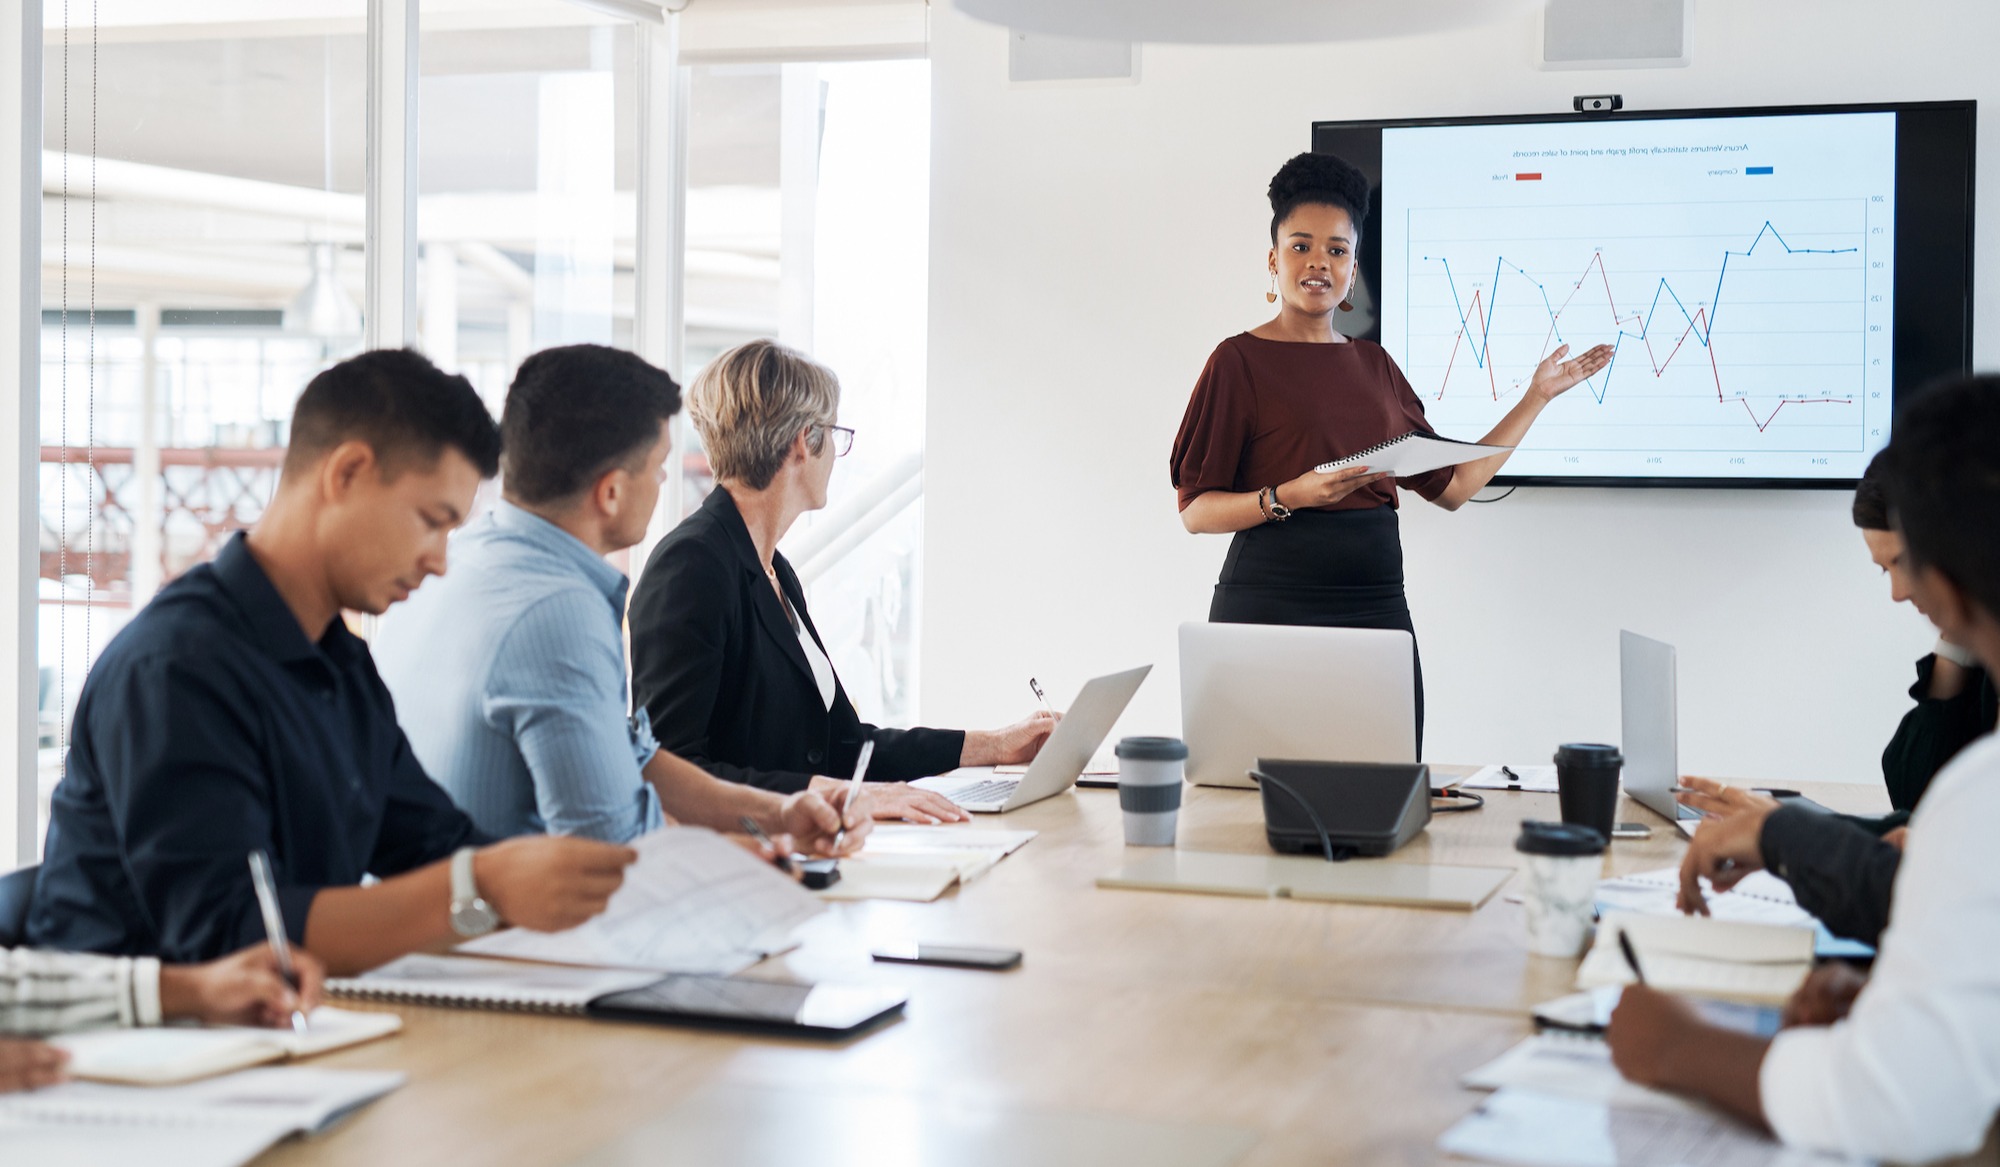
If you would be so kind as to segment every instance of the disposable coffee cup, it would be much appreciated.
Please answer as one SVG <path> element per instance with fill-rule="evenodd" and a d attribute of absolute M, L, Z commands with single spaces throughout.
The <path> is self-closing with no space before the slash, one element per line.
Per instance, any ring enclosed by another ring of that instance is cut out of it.
<path fill-rule="evenodd" d="M 1601 874 L 1606 838 L 1591 828 L 1568 823 L 1524 821 L 1515 845 L 1521 855 L 1524 878 L 1523 896 L 1529 949 L 1536 954 L 1559 957 L 1576 957 L 1584 951 L 1593 931 L 1596 885 Z"/>
<path fill-rule="evenodd" d="M 1187 747 L 1180 739 L 1168 737 L 1125 737 L 1114 749 L 1119 762 L 1119 798 L 1124 820 L 1127 845 L 1170 846 L 1175 842 L 1178 810 L 1181 804 Z"/>
<path fill-rule="evenodd" d="M 1557 775 L 1560 811 L 1562 822 L 1593 828 L 1606 841 L 1612 836 L 1620 790 L 1620 775 L 1623 759 L 1618 747 L 1604 744 L 1573 743 L 1559 746 L 1554 756 Z"/>

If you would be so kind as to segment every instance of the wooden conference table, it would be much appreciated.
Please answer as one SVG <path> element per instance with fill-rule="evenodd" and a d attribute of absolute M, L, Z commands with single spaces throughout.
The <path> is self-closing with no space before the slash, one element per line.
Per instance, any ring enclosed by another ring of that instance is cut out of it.
<path fill-rule="evenodd" d="M 551 1017 L 398 1005 L 407 1027 L 399 1036 L 315 1060 L 314 1066 L 404 1070 L 410 1082 L 322 1139 L 282 1146 L 258 1162 L 273 1167 L 445 1163 L 539 1166 L 574 1162 L 681 1162 L 647 1128 L 705 1087 L 832 1102 L 831 1114 L 873 1124 L 870 1155 L 847 1155 L 834 1137 L 820 1163 L 928 1161 L 897 1138 L 897 1120 L 943 1109 L 1003 1125 L 1023 1115 L 1094 1116 L 1245 1131 L 1242 1165 L 1434 1163 L 1436 1137 L 1479 1101 L 1455 1080 L 1529 1033 L 1531 1005 L 1569 991 L 1576 962 L 1528 955 L 1512 881 L 1475 913 L 1096 889 L 1094 879 L 1118 866 L 1124 849 L 1115 791 L 1080 789 L 980 824 L 1039 830 L 1040 836 L 981 878 L 933 903 L 837 903 L 807 927 L 801 949 L 762 964 L 748 975 L 899 986 L 911 994 L 906 1018 L 840 1046 Z M 1436 816 L 1423 836 L 1384 862 L 1514 867 L 1513 839 L 1523 818 L 1558 818 L 1555 795 L 1488 791 L 1484 810 Z M 1190 787 L 1178 828 L 1181 848 L 1266 854 L 1256 792 Z M 1020 947 L 1023 967 L 1003 974 L 871 963 L 869 944 L 904 939 Z M 1627 801 L 1619 816 L 1652 824 L 1652 837 L 1613 844 L 1607 875 L 1675 865 L 1684 843 L 1664 820 Z M 1820 785 L 1807 793 L 1837 810 L 1878 811 L 1886 800 L 1875 786 Z"/>

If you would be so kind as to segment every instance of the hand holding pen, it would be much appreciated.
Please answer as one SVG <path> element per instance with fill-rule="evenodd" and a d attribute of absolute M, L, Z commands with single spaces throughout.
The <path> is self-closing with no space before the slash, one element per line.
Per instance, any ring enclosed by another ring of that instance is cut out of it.
<path fill-rule="evenodd" d="M 1057 716 L 1055 711 L 1035 677 L 1029 677 L 1028 682 L 1029 686 L 1034 695 L 1048 713 L 1053 717 Z"/>
<path fill-rule="evenodd" d="M 296 995 L 302 992 L 303 985 L 287 940 L 283 917 L 277 898 L 269 858 L 262 849 L 251 851 L 248 858 L 255 894 L 258 901 L 270 948 L 280 976 Z M 296 997 L 290 1020 L 295 1034 L 304 1037 L 309 1025 Z"/>

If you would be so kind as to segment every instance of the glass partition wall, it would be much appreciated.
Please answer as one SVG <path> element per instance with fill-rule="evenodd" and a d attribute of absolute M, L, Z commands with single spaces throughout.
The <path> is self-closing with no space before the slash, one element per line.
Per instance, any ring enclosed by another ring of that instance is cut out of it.
<path fill-rule="evenodd" d="M 720 351 L 754 337 L 775 337 L 828 363 L 843 379 L 842 421 L 860 435 L 835 477 L 830 508 L 801 521 L 785 548 L 806 579 L 828 647 L 865 719 L 899 725 L 914 719 L 920 578 L 928 169 L 928 65 L 920 60 L 825 63 L 673 60 L 660 27 L 563 0 L 423 0 L 418 10 L 415 337 L 432 359 L 466 374 L 497 413 L 517 363 L 539 348 L 582 341 L 636 347 L 640 248 L 645 150 L 671 149 L 670 126 L 641 129 L 648 69 L 674 83 L 684 135 L 679 238 L 682 384 Z M 41 814 L 60 774 L 73 704 L 96 654 L 155 592 L 258 518 L 275 487 L 295 396 L 316 371 L 362 348 L 368 226 L 365 195 L 369 77 L 368 0 L 321 0 L 252 20 L 237 9 L 221 24 L 206 0 L 106 6 L 115 19 L 94 30 L 49 11 L 44 57 L 43 292 L 38 640 Z M 693 432 L 687 431 L 674 471 L 686 511 L 713 486 Z"/>
<path fill-rule="evenodd" d="M 303 34 L 290 24 L 222 30 L 168 23 L 103 29 L 51 26 L 44 53 L 43 243 L 37 780 L 42 814 L 61 769 L 71 711 L 88 669 L 106 643 L 165 582 L 212 555 L 231 531 L 255 521 L 275 484 L 292 404 L 305 381 L 326 364 L 360 350 L 364 250 L 365 0 L 322 3 L 322 30 Z"/>

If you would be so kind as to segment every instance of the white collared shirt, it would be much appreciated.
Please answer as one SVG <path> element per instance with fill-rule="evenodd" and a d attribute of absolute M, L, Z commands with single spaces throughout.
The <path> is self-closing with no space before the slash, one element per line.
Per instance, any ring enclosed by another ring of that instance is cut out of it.
<path fill-rule="evenodd" d="M 787 602 L 785 606 L 801 645 L 826 709 L 831 711 L 837 695 L 837 678 L 830 660 L 810 631 Z"/>
<path fill-rule="evenodd" d="M 1923 1162 L 1978 1150 L 2000 1106 L 2000 860 L 1994 842 L 1995 796 L 2000 794 L 2000 736 L 1990 734 L 1969 746 L 1934 779 L 1913 818 L 1893 894 L 1890 922 L 1869 982 L 1846 1020 L 1834 1026 L 1785 1030 L 1772 1042 L 1760 1071 L 1761 1104 L 1773 1130 L 1788 1144 L 1901 1162 Z"/>

